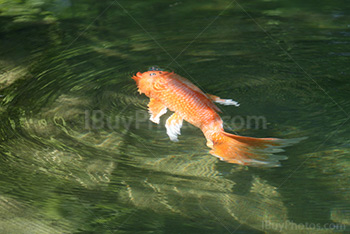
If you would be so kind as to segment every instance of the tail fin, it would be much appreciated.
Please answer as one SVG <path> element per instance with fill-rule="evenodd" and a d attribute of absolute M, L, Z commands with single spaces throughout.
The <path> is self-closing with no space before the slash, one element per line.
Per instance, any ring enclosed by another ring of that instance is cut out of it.
<path fill-rule="evenodd" d="M 305 138 L 286 139 L 288 140 L 273 138 L 259 138 L 247 137 L 235 135 L 222 131 L 216 139 L 212 139 L 213 143 L 213 150 L 210 151 L 211 154 L 227 162 L 245 165 L 261 167 L 276 167 L 280 166 L 279 160 L 283 160 L 287 159 L 287 156 L 279 155 L 275 155 L 273 154 L 285 151 L 281 148 L 292 145 L 299 142 Z"/>

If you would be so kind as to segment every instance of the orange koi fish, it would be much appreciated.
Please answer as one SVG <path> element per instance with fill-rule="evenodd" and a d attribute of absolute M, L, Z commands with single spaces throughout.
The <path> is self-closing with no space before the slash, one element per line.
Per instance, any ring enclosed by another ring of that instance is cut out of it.
<path fill-rule="evenodd" d="M 174 112 L 166 121 L 165 125 L 167 134 L 172 141 L 178 141 L 177 136 L 180 135 L 180 130 L 184 120 L 201 129 L 207 141 L 207 146 L 212 149 L 210 153 L 215 156 L 226 162 L 252 166 L 273 167 L 280 166 L 279 160 L 287 159 L 287 157 L 273 154 L 284 151 L 282 147 L 288 146 L 301 140 L 301 139 L 294 139 L 284 140 L 276 138 L 257 138 L 241 136 L 236 135 L 225 132 L 223 128 L 223 122 L 218 113 L 220 110 L 213 102 L 222 104 L 239 106 L 238 103 L 230 99 L 222 99 L 214 95 L 204 93 L 196 86 L 188 80 L 172 72 L 163 71 L 157 68 L 150 68 L 150 70 L 143 73 L 139 72 L 132 77 L 136 82 L 140 94 L 143 93 L 151 99 L 148 105 L 151 121 L 158 124 L 161 116 L 167 112 L 167 109 Z"/>

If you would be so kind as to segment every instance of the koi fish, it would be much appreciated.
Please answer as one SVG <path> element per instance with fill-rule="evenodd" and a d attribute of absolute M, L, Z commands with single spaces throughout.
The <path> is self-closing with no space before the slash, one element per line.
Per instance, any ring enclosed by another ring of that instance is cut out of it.
<path fill-rule="evenodd" d="M 282 148 L 298 142 L 302 139 L 300 138 L 287 140 L 275 138 L 255 138 L 236 135 L 225 132 L 223 126 L 223 121 L 217 112 L 221 112 L 214 102 L 225 105 L 230 105 L 239 106 L 239 103 L 230 99 L 222 99 L 216 95 L 206 94 L 195 85 L 188 80 L 173 72 L 163 71 L 158 68 L 151 67 L 150 70 L 143 73 L 139 72 L 131 78 L 136 81 L 139 93 L 143 93 L 151 99 L 148 105 L 151 121 L 158 124 L 162 115 L 166 113 L 168 109 L 174 113 L 167 119 L 165 125 L 167 134 L 172 141 L 178 141 L 178 136 L 184 120 L 201 129 L 207 141 L 206 145 L 211 149 L 210 154 L 226 162 L 244 165 L 266 167 L 275 167 L 280 166 L 279 160 L 284 160 L 288 157 L 280 155 L 273 154 L 284 151 Z"/>

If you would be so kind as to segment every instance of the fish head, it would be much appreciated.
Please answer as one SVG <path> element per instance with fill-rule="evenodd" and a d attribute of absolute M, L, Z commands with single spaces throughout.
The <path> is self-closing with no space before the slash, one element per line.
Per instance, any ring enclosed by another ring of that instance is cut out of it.
<path fill-rule="evenodd" d="M 134 79 L 138 87 L 138 90 L 140 94 L 145 93 L 148 97 L 153 88 L 153 84 L 155 80 L 159 79 L 163 74 L 168 73 L 160 70 L 149 70 L 151 71 L 142 72 L 144 73 L 139 72 L 134 76 L 131 78 Z"/>

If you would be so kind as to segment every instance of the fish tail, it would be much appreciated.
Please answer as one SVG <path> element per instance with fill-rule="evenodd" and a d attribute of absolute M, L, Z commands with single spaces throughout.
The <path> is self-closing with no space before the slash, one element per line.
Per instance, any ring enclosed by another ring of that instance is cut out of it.
<path fill-rule="evenodd" d="M 281 148 L 297 143 L 305 138 L 286 139 L 270 138 L 258 138 L 239 136 L 221 131 L 218 133 L 213 135 L 211 139 L 212 145 L 210 153 L 215 156 L 226 162 L 252 166 L 263 167 L 276 167 L 280 166 L 280 160 L 284 160 L 287 159 L 287 156 L 281 155 L 276 155 L 274 154 L 285 151 Z"/>

